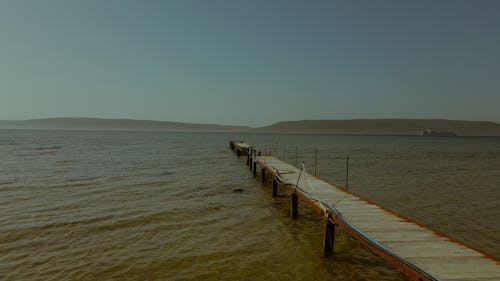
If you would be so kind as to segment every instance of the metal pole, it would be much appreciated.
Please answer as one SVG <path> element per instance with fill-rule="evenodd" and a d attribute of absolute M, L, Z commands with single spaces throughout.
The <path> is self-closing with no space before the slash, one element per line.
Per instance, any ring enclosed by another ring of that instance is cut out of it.
<path fill-rule="evenodd" d="M 283 146 L 283 160 L 286 161 L 286 147 L 284 143 Z"/>
<path fill-rule="evenodd" d="M 298 166 L 298 145 L 296 145 L 295 152 L 295 166 Z"/>
<path fill-rule="evenodd" d="M 314 174 L 316 177 L 317 173 L 316 171 L 317 169 L 317 156 L 318 150 L 316 147 L 315 151 L 315 155 L 314 166 Z"/>
<path fill-rule="evenodd" d="M 349 175 L 349 156 L 347 156 L 346 159 L 346 191 L 348 191 Z"/>
<path fill-rule="evenodd" d="M 264 155 L 264 159 L 265 161 L 264 160 L 266 167 L 267 165 L 267 146 L 265 146 Z"/>

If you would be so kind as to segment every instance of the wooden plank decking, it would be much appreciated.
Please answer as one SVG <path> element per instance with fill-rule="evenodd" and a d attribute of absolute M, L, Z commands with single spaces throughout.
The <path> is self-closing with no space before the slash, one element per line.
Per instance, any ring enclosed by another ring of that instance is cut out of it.
<path fill-rule="evenodd" d="M 340 227 L 347 233 L 395 266 L 413 280 L 440 280 L 487 281 L 500 280 L 500 266 L 498 261 L 432 230 L 424 226 L 420 225 L 382 207 L 372 203 L 342 189 L 332 185 L 273 156 L 259 156 L 253 155 L 248 158 L 247 163 L 256 175 L 256 164 L 260 166 L 262 173 L 266 172 L 273 177 L 273 188 L 279 182 L 292 190 L 292 196 L 298 196 L 318 212 L 326 216 L 327 220 Z M 250 147 L 245 144 L 245 148 Z"/>

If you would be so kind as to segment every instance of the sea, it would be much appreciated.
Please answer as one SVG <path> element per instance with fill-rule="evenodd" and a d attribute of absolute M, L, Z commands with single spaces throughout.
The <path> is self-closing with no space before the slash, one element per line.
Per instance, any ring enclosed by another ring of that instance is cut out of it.
<path fill-rule="evenodd" d="M 278 197 L 272 198 L 269 181 L 264 185 L 248 170 L 245 157 L 238 158 L 229 148 L 229 140 L 243 140 L 296 165 L 303 162 L 308 171 L 327 181 L 465 243 L 495 258 L 500 258 L 500 137 L 448 137 L 270 134 L 185 132 L 24 130 L 0 130 L 0 280 L 386 280 L 406 280 L 405 275 L 341 231 L 337 230 L 334 257 L 323 258 L 324 220 L 304 204 L 299 204 L 299 216 L 297 220 L 290 219 L 288 190 L 280 186 Z"/>

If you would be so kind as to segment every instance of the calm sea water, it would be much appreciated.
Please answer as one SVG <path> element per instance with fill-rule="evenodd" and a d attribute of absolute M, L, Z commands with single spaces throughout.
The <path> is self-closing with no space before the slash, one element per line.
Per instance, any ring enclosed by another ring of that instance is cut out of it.
<path fill-rule="evenodd" d="M 349 190 L 478 248 L 498 258 L 500 254 L 500 210 L 500 138 L 446 138 L 302 135 L 239 135 L 208 133 L 54 131 L 15 130 L 0 130 L 0 280 L 327 280 L 406 280 L 397 270 L 339 231 L 336 243 L 336 256 L 330 260 L 322 257 L 323 220 L 305 206 L 300 206 L 298 220 L 289 219 L 287 190 L 281 189 L 279 198 L 271 198 L 269 186 L 261 186 L 248 170 L 243 159 L 238 159 L 228 148 L 227 140 L 241 137 L 293 163 L 305 161 L 307 169 L 332 183 L 342 186 L 346 184 L 345 157 L 349 156 Z M 244 192 L 233 192 L 240 187 Z"/>

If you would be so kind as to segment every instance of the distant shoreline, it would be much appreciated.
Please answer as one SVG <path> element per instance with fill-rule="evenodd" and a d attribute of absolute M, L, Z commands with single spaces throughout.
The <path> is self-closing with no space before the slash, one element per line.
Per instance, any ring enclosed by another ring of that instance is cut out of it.
<path fill-rule="evenodd" d="M 161 131 L 184 132 L 220 132 L 243 133 L 302 134 L 346 135 L 389 136 L 420 136 L 423 131 L 430 130 L 440 132 L 451 132 L 459 136 L 500 136 L 500 124 L 487 121 L 471 121 L 436 119 L 362 119 L 340 120 L 317 120 L 283 121 L 267 126 L 254 128 L 247 126 L 238 126 L 211 124 L 185 123 L 177 122 L 145 120 L 123 119 L 77 118 L 49 118 L 45 119 L 17 120 L 0 121 L 0 129 L 60 130 L 121 131 Z"/>

